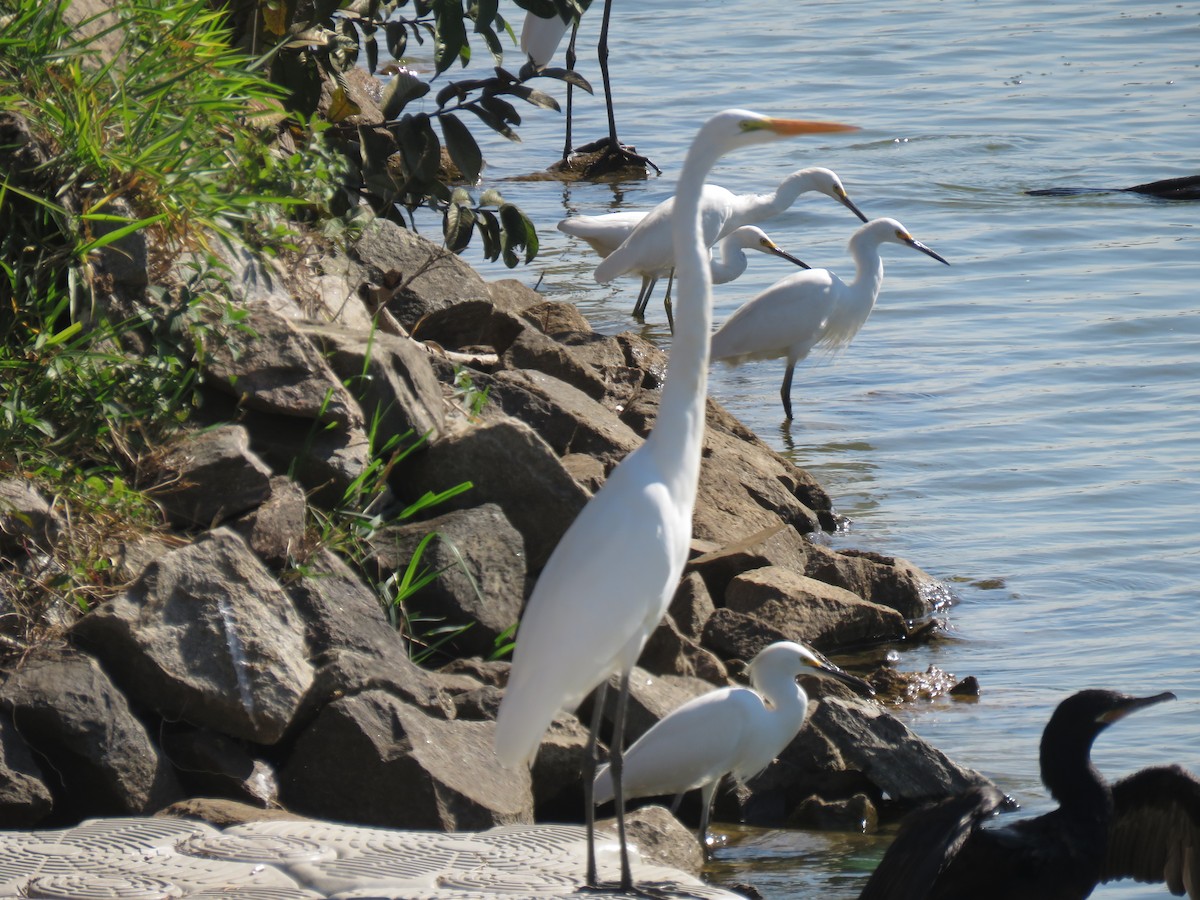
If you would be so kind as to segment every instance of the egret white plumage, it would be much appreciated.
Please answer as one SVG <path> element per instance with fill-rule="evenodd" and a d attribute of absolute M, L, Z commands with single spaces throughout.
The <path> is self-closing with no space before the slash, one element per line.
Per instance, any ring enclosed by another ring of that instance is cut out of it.
<path fill-rule="evenodd" d="M 619 785 L 621 737 L 629 673 L 650 633 L 660 622 L 682 574 L 690 541 L 704 430 L 712 288 L 706 246 L 700 238 L 700 195 L 705 177 L 720 156 L 734 149 L 797 134 L 854 130 L 846 125 L 771 118 L 742 110 L 727 110 L 711 118 L 699 131 L 688 152 L 677 187 L 675 235 L 681 316 L 662 391 L 656 424 L 642 445 L 620 463 L 564 534 L 539 577 L 522 616 L 508 682 L 497 717 L 495 743 L 498 759 L 510 767 L 531 761 L 550 722 L 561 709 L 574 710 L 588 693 L 619 672 L 622 687 L 617 709 L 612 763 Z M 624 837 L 623 798 L 617 786 L 618 832 L 621 845 L 621 887 L 632 888 Z M 589 840 L 588 884 L 595 884 L 595 861 Z M 592 808 L 588 776 L 586 810 L 591 838 Z"/>
<path fill-rule="evenodd" d="M 739 195 L 717 185 L 705 184 L 701 200 L 704 239 L 709 247 L 741 226 L 765 221 L 788 209 L 802 193 L 818 192 L 838 201 L 866 223 L 867 218 L 850 199 L 838 175 L 829 169 L 814 167 L 799 170 L 790 174 L 771 192 Z M 643 316 L 656 280 L 675 267 L 671 236 L 674 201 L 671 197 L 657 206 L 643 218 L 617 247 L 609 252 L 595 270 L 596 282 L 606 283 L 624 275 L 636 275 L 642 277 L 642 287 L 635 304 L 634 316 Z"/>
<path fill-rule="evenodd" d="M 838 679 L 869 695 L 874 692 L 869 684 L 834 665 L 804 645 L 786 641 L 770 644 L 758 653 L 746 669 L 753 687 L 727 687 L 708 692 L 682 705 L 660 720 L 627 749 L 624 760 L 623 789 L 627 798 L 681 793 L 701 789 L 701 817 L 698 835 L 702 849 L 707 850 L 707 830 L 716 789 L 726 773 L 743 782 L 765 769 L 798 734 L 807 716 L 808 696 L 795 679 L 802 674 L 825 676 Z M 604 767 L 596 775 L 593 800 L 599 805 L 612 798 L 614 786 L 610 768 Z"/>
<path fill-rule="evenodd" d="M 712 358 L 735 366 L 746 360 L 784 358 L 787 366 L 780 394 L 787 419 L 792 419 L 791 388 L 795 366 L 819 345 L 835 351 L 847 347 L 870 315 L 884 278 L 880 248 L 883 243 L 905 244 L 949 266 L 946 260 L 915 238 L 895 219 L 881 217 L 862 226 L 851 236 L 848 247 L 857 267 L 853 281 L 846 283 L 828 269 L 810 269 L 785 277 L 741 306 L 712 336 Z"/>

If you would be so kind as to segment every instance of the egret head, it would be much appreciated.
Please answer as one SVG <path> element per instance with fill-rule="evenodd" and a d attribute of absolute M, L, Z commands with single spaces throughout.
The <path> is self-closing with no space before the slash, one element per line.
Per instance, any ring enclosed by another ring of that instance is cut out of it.
<path fill-rule="evenodd" d="M 869 219 L 851 200 L 838 175 L 831 170 L 817 167 L 803 170 L 809 187 L 839 202 L 856 215 L 865 224 Z"/>
<path fill-rule="evenodd" d="M 783 674 L 792 679 L 801 676 L 816 676 L 833 678 L 849 685 L 859 692 L 868 695 L 874 695 L 874 690 L 866 681 L 846 672 L 812 649 L 795 642 L 784 641 L 769 645 L 757 654 L 748 667 L 748 673 L 753 683 L 757 684 L 760 680 Z"/>
<path fill-rule="evenodd" d="M 814 133 L 828 133 L 856 131 L 858 127 L 831 122 L 776 118 L 740 109 L 729 109 L 715 115 L 702 127 L 698 140 L 706 140 L 716 145 L 722 154 L 741 147 L 764 143 L 791 136 Z"/>
<path fill-rule="evenodd" d="M 858 230 L 852 240 L 862 237 L 880 244 L 890 242 L 902 244 L 917 250 L 946 265 L 950 265 L 948 261 L 926 245 L 914 238 L 908 230 L 898 221 L 892 218 L 882 218 L 873 220 Z"/>

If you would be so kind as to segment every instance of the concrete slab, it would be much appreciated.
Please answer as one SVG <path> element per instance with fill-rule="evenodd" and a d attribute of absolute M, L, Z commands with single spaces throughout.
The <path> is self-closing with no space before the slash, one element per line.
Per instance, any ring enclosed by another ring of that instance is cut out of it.
<path fill-rule="evenodd" d="M 0 900 L 231 900 L 522 900 L 579 899 L 584 867 L 584 832 L 580 826 L 552 825 L 507 826 L 476 833 L 413 832 L 351 826 L 317 821 L 262 821 L 219 829 L 203 823 L 175 819 L 119 818 L 90 820 L 68 829 L 0 833 Z M 710 886 L 683 872 L 645 864 L 634 854 L 634 879 L 640 887 L 651 887 L 665 899 L 738 900 L 738 895 Z M 597 833 L 601 881 L 615 885 L 619 873 L 616 840 L 611 834 Z M 611 900 L 635 900 L 636 895 L 605 893 Z"/>

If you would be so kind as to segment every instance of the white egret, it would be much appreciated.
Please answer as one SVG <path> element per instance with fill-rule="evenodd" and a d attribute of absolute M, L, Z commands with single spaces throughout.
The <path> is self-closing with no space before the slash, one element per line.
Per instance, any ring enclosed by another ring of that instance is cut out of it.
<path fill-rule="evenodd" d="M 723 284 L 738 279 L 748 267 L 747 249 L 778 256 L 806 270 L 810 266 L 782 249 L 763 230 L 755 226 L 742 226 L 717 242 L 710 264 L 712 284 Z M 559 221 L 559 230 L 582 239 L 601 257 L 607 256 L 623 239 L 612 241 L 618 232 L 628 234 L 646 214 L 641 212 L 615 213 L 599 216 L 576 216 Z M 669 291 L 664 304 L 671 331 L 675 330 Z M 647 286 L 644 280 L 643 291 L 648 296 L 655 283 L 656 277 Z"/>
<path fill-rule="evenodd" d="M 798 734 L 807 716 L 808 696 L 795 679 L 802 674 L 826 676 L 842 680 L 864 693 L 874 693 L 868 683 L 845 672 L 800 643 L 784 641 L 769 645 L 757 654 L 746 670 L 753 688 L 727 687 L 708 692 L 682 705 L 654 725 L 625 751 L 623 783 L 625 798 L 683 793 L 698 788 L 701 792 L 701 817 L 698 835 L 702 849 L 707 850 L 707 831 L 714 794 L 726 773 L 743 782 L 766 768 Z M 593 800 L 599 805 L 613 798 L 612 772 L 606 765 L 596 775 Z"/>
<path fill-rule="evenodd" d="M 773 192 L 737 195 L 718 185 L 705 184 L 701 200 L 704 239 L 709 247 L 739 227 L 760 222 L 778 215 L 791 206 L 802 193 L 815 192 L 831 197 L 849 209 L 864 223 L 868 219 L 850 199 L 838 175 L 829 169 L 816 167 L 797 170 L 782 180 Z M 626 236 L 617 247 L 608 252 L 595 271 L 596 282 L 606 283 L 624 275 L 636 275 L 642 277 L 642 286 L 635 304 L 634 316 L 643 316 L 656 280 L 671 271 L 674 265 L 674 254 L 671 241 L 671 224 L 673 216 L 673 197 L 654 207 Z M 612 235 L 618 232 L 617 225 L 624 226 L 628 220 L 613 220 Z M 596 223 L 596 232 L 604 223 Z"/>
<path fill-rule="evenodd" d="M 883 243 L 903 243 L 949 266 L 946 260 L 915 238 L 895 219 L 880 218 L 859 227 L 849 240 L 849 248 L 856 265 L 855 277 L 848 285 L 828 269 L 811 269 L 785 277 L 741 306 L 712 336 L 712 358 L 733 365 L 749 360 L 785 358 L 787 365 L 781 391 L 786 418 L 792 420 L 791 387 L 795 366 L 818 345 L 837 351 L 848 345 L 868 318 L 878 296 L 884 272 L 879 250 Z"/>
<path fill-rule="evenodd" d="M 727 110 L 711 118 L 699 131 L 688 152 L 677 187 L 677 214 L 674 227 L 682 315 L 663 385 L 656 424 L 642 445 L 621 462 L 564 534 L 539 577 L 522 616 L 508 682 L 497 717 L 495 743 L 498 760 L 511 767 L 531 761 L 550 722 L 560 710 L 574 710 L 588 693 L 618 672 L 622 685 L 615 718 L 612 763 L 619 782 L 621 738 L 629 674 L 648 636 L 660 622 L 682 575 L 690 541 L 704 430 L 711 309 L 711 286 L 706 244 L 700 239 L 700 195 L 704 179 L 720 156 L 738 148 L 805 133 L 854 130 L 846 125 L 771 118 L 742 110 Z M 632 888 L 625 842 L 622 796 L 618 785 L 617 796 L 622 888 Z M 587 880 L 595 885 L 595 865 L 592 838 L 591 776 L 585 779 L 589 844 Z"/>
<path fill-rule="evenodd" d="M 610 171 L 620 166 L 633 165 L 653 169 L 657 173 L 662 173 L 650 160 L 620 143 L 617 134 L 608 66 L 608 34 L 611 16 L 611 0 L 605 0 L 597 51 L 604 91 L 609 132 L 607 137 L 573 151 L 572 142 L 573 86 L 568 80 L 565 138 L 562 159 L 565 163 L 573 152 L 592 152 L 603 149 L 606 154 L 584 173 L 585 177 Z M 521 47 L 536 67 L 542 69 L 549 64 L 565 33 L 568 23 L 558 15 L 544 18 L 529 10 L 522 26 Z M 575 45 L 582 12 L 589 8 L 591 0 L 579 0 L 580 13 L 573 18 L 571 37 L 566 54 L 567 69 L 573 71 L 576 63 Z"/>

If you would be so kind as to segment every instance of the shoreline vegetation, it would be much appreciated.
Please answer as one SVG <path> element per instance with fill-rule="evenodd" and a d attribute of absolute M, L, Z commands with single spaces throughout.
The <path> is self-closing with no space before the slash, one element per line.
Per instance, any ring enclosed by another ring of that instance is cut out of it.
<path fill-rule="evenodd" d="M 520 609 L 556 541 L 612 468 L 650 431 L 666 356 L 636 334 L 597 335 L 573 305 L 549 301 L 514 278 L 487 283 L 455 253 L 477 236 L 484 254 L 515 266 L 537 253 L 536 227 L 498 194 L 441 186 L 425 124 L 404 120 L 402 92 L 425 93 L 401 71 L 384 87 L 354 65 L 317 81 L 311 110 L 287 84 L 321 63 L 324 32 L 294 33 L 268 57 L 249 57 L 233 47 L 225 14 L 193 0 L 64 4 L 0 3 L 0 774 L 0 819 L 15 829 L 73 824 L 86 817 L 174 812 L 228 823 L 278 812 L 402 828 L 462 830 L 533 821 L 579 821 L 584 729 L 571 714 L 558 718 L 531 772 L 506 772 L 493 759 L 491 735 Z M 868 702 L 833 683 L 806 685 L 817 703 L 799 737 L 759 778 L 718 795 L 714 820 L 862 830 L 914 806 L 987 782 L 912 735 L 887 709 L 915 697 L 974 689 L 944 673 L 898 673 L 884 663 L 889 645 L 935 638 L 951 591 L 908 561 L 872 553 L 833 550 L 820 536 L 838 527 L 832 500 L 820 486 L 710 400 L 692 556 L 669 615 L 651 638 L 633 681 L 630 740 L 685 700 L 740 678 L 740 666 L 772 641 L 801 640 L 869 676 L 884 700 Z M 438 96 L 439 109 L 491 99 L 489 127 L 508 126 L 505 96 L 544 103 L 528 80 L 569 75 L 524 72 Z M 404 207 L 418 192 L 445 212 L 441 243 L 404 228 Z M 474 141 L 441 116 L 446 155 L 461 173 L 472 171 Z M 453 16 L 385 31 L 390 45 L 406 35 L 446 34 Z"/>

